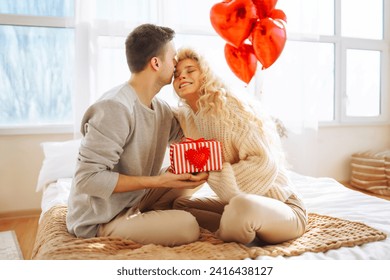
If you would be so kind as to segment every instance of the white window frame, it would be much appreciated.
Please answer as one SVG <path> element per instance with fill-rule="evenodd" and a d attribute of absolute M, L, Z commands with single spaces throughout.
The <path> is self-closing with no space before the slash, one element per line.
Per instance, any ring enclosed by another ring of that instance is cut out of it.
<path fill-rule="evenodd" d="M 343 124 L 381 123 L 389 122 L 389 107 L 388 98 L 389 94 L 388 85 L 388 79 L 387 79 L 389 71 L 388 66 L 389 59 L 388 52 L 388 48 L 387 44 L 382 42 L 380 43 L 374 41 L 348 38 L 346 38 L 341 41 L 339 52 L 341 53 L 341 80 L 338 85 L 336 92 L 337 99 L 335 108 L 339 108 L 336 112 L 336 120 Z M 347 116 L 346 111 L 347 106 L 346 104 L 347 100 L 346 91 L 346 64 L 347 50 L 352 50 L 350 49 L 379 51 L 381 54 L 381 62 L 380 69 L 381 67 L 380 88 L 380 111 L 379 116 L 368 117 L 352 116 Z M 359 48 L 355 47 L 359 45 Z"/>
<path fill-rule="evenodd" d="M 319 127 L 329 127 L 333 126 L 337 127 L 348 126 L 371 125 L 383 125 L 390 124 L 390 80 L 389 82 L 390 73 L 390 1 L 386 0 L 383 1 L 383 40 L 378 40 L 354 38 L 350 38 L 341 36 L 341 0 L 329 0 L 334 2 L 334 35 L 323 35 L 300 33 L 288 33 L 288 40 L 291 41 L 317 43 L 327 43 L 334 44 L 334 108 L 333 106 L 334 116 L 332 121 L 318 121 Z M 367 50 L 372 50 L 381 52 L 381 66 L 380 89 L 380 115 L 372 117 L 357 117 L 347 116 L 346 111 L 346 58 L 348 49 Z"/>
<path fill-rule="evenodd" d="M 73 17 L 62 17 L 40 16 L 23 15 L 13 14 L 1 14 L 0 19 L 0 25 L 28 26 L 33 27 L 44 27 L 67 28 L 75 28 L 74 22 L 75 22 Z M 73 122 L 68 124 L 42 124 L 36 125 L 32 124 L 20 125 L 16 125 L 12 124 L 8 125 L 0 125 L 0 135 L 13 135 L 36 134 L 48 134 L 73 133 Z"/>
<path fill-rule="evenodd" d="M 339 126 L 362 125 L 381 125 L 390 123 L 390 91 L 389 82 L 390 70 L 389 66 L 390 62 L 389 50 L 390 46 L 390 3 L 386 0 L 383 1 L 383 40 L 364 39 L 343 37 L 341 35 L 341 0 L 335 0 L 335 35 L 331 36 L 319 36 L 319 42 L 331 42 L 335 44 L 335 70 L 334 109 L 334 120 L 329 122 L 320 122 L 319 126 Z M 381 55 L 380 99 L 380 112 L 379 116 L 371 117 L 357 117 L 347 116 L 346 111 L 346 103 L 347 99 L 346 92 L 346 58 L 348 49 L 380 51 Z"/>

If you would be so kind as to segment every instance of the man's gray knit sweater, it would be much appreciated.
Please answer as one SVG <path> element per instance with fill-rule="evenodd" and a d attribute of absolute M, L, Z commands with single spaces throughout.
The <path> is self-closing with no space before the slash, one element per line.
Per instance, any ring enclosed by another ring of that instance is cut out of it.
<path fill-rule="evenodd" d="M 79 152 L 78 161 L 74 176 L 68 204 L 67 227 L 69 232 L 79 237 L 92 237 L 96 236 L 99 224 L 108 222 L 126 207 L 130 207 L 137 203 L 144 193 L 144 190 L 140 190 L 121 193 L 113 193 L 120 173 L 132 176 L 153 176 L 159 174 L 167 147 L 170 143 L 180 140 L 183 135 L 181 129 L 168 104 L 156 98 L 152 99 L 152 110 L 141 103 L 133 89 L 126 82 L 104 94 L 96 103 L 89 107 L 84 116 L 81 125 L 81 131 L 83 135 Z"/>

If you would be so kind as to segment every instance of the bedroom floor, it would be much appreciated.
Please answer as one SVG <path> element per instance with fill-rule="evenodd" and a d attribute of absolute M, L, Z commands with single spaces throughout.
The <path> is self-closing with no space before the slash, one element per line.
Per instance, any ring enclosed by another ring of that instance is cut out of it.
<path fill-rule="evenodd" d="M 16 234 L 24 259 L 27 260 L 31 259 L 31 256 L 36 236 L 38 225 L 39 217 L 39 213 L 30 213 L 25 215 L 15 215 L 12 217 L 8 216 L 6 217 L 0 216 L 0 231 L 14 230 Z"/>

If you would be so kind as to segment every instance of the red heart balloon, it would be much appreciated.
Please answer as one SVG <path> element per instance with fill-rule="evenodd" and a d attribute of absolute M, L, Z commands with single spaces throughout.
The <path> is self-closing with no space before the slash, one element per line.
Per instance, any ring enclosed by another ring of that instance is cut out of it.
<path fill-rule="evenodd" d="M 201 148 L 194 149 L 190 149 L 186 151 L 185 152 L 185 158 L 188 160 L 190 164 L 194 166 L 200 171 L 202 171 L 202 170 L 207 163 L 208 160 L 210 156 L 210 149 L 207 147 L 199 147 Z"/>
<path fill-rule="evenodd" d="M 282 52 L 285 45 L 286 39 L 286 30 L 282 20 L 276 19 L 266 18 L 260 20 L 256 25 L 253 30 L 252 35 L 252 42 L 255 55 L 262 65 L 264 69 L 268 68 L 275 62 Z"/>
<path fill-rule="evenodd" d="M 268 16 L 273 19 L 278 19 L 282 20 L 287 23 L 287 17 L 283 10 L 277 9 L 273 9 L 275 10 L 272 10 L 270 14 Z"/>
<path fill-rule="evenodd" d="M 252 0 L 256 8 L 257 14 L 260 20 L 268 16 L 275 7 L 277 2 L 277 0 Z"/>
<path fill-rule="evenodd" d="M 210 12 L 210 20 L 213 27 L 219 35 L 229 43 L 237 47 L 239 47 L 242 43 L 248 36 L 252 30 L 253 26 L 257 19 L 256 13 L 256 9 L 251 0 L 235 0 L 231 1 L 226 1 L 213 5 Z"/>
<path fill-rule="evenodd" d="M 229 45 L 231 44 L 226 44 L 224 50 L 225 58 L 228 65 L 234 74 L 244 82 L 248 84 L 256 72 L 257 64 L 257 59 L 254 53 L 252 45 L 247 44 L 243 44 L 238 48 L 234 48 L 236 47 Z"/>

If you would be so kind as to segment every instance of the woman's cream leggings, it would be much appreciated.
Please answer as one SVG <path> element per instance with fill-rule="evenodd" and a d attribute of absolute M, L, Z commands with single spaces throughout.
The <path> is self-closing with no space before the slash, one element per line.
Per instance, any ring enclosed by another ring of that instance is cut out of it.
<path fill-rule="evenodd" d="M 251 194 L 241 194 L 231 199 L 227 205 L 223 204 L 217 196 L 207 197 L 181 197 L 176 200 L 173 206 L 176 209 L 186 210 L 195 216 L 200 226 L 212 231 L 216 231 L 218 237 L 225 241 L 233 241 L 245 244 L 252 242 L 257 235 L 260 241 L 273 244 L 282 242 L 296 238 L 302 235 L 305 231 L 307 222 L 307 218 L 305 208 L 301 201 L 294 194 L 284 203 L 278 200 L 262 196 Z"/>

